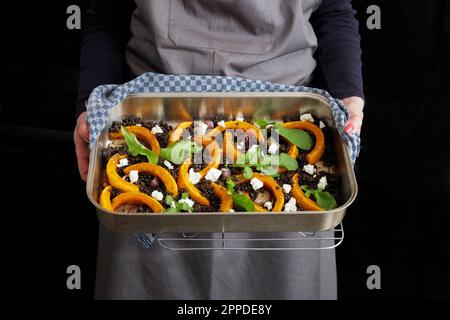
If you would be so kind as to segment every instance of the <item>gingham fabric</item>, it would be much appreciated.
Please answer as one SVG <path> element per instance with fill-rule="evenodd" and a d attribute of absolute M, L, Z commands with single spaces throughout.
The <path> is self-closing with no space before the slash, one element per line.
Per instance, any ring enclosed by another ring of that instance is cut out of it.
<path fill-rule="evenodd" d="M 347 143 L 350 157 L 353 163 L 354 163 L 359 154 L 360 146 L 360 139 L 359 135 L 348 135 L 343 130 L 344 125 L 348 117 L 348 115 L 341 101 L 337 99 L 332 98 L 330 94 L 324 90 L 300 86 L 292 86 L 242 78 L 235 77 L 183 75 L 179 76 L 153 73 L 146 73 L 123 85 L 103 85 L 98 87 L 93 90 L 88 100 L 87 107 L 87 114 L 90 132 L 90 148 L 94 145 L 97 138 L 106 125 L 109 113 L 112 108 L 117 105 L 129 95 L 136 93 L 183 92 L 310 92 L 318 94 L 326 98 L 329 102 L 336 125 L 339 132 Z"/>

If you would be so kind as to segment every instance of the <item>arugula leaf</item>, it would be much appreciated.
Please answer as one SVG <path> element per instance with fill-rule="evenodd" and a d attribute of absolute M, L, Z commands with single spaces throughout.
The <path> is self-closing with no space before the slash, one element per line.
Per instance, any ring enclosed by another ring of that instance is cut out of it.
<path fill-rule="evenodd" d="M 315 197 L 319 206 L 324 209 L 326 210 L 330 210 L 336 208 L 337 206 L 336 200 L 335 200 L 334 196 L 327 192 L 321 191 L 322 192 L 317 192 L 315 195 Z"/>
<path fill-rule="evenodd" d="M 236 184 L 235 183 L 231 178 L 232 177 L 228 177 L 226 181 L 226 185 L 229 193 L 232 197 L 233 202 L 236 207 L 242 210 L 244 210 L 248 212 L 252 212 L 255 210 L 254 205 L 254 203 L 245 195 L 241 193 L 237 193 L 235 192 L 235 188 Z"/>
<path fill-rule="evenodd" d="M 278 173 L 278 168 L 280 168 L 276 165 L 267 165 L 263 166 L 260 166 L 256 168 L 262 173 L 268 176 L 270 176 L 274 175 Z"/>
<path fill-rule="evenodd" d="M 240 167 L 244 168 L 244 177 L 249 178 L 251 168 L 247 169 L 245 168 L 251 167 L 255 167 L 259 171 L 267 175 L 271 176 L 276 174 L 280 166 L 285 168 L 290 171 L 298 170 L 298 164 L 297 160 L 292 158 L 286 153 L 281 153 L 278 155 L 269 155 L 261 156 L 259 152 L 250 152 L 252 153 L 241 154 L 241 158 L 234 164 L 229 166 Z M 245 174 L 248 173 L 248 176 Z"/>
<path fill-rule="evenodd" d="M 327 192 L 320 189 L 312 190 L 307 188 L 309 187 L 306 186 L 301 186 L 301 188 L 305 191 L 305 195 L 309 198 L 312 194 L 314 196 L 318 205 L 325 210 L 329 210 L 333 209 L 337 207 L 337 204 L 335 199 L 334 196 Z"/>
<path fill-rule="evenodd" d="M 133 156 L 142 155 L 146 156 L 149 162 L 155 165 L 158 161 L 158 155 L 154 152 L 145 147 L 144 145 L 139 142 L 136 136 L 132 133 L 128 132 L 128 130 L 122 126 L 121 127 L 121 132 L 123 136 L 128 147 L 128 150 Z"/>
<path fill-rule="evenodd" d="M 260 153 L 260 147 L 256 146 L 257 147 L 252 150 L 249 149 L 246 153 L 239 153 L 239 154 L 234 164 L 229 165 L 231 166 L 238 167 L 242 167 L 250 165 L 254 166 L 257 165 L 261 156 Z"/>
<path fill-rule="evenodd" d="M 179 165 L 185 160 L 192 154 L 201 151 L 201 147 L 199 147 L 196 143 L 191 141 L 182 140 L 174 143 L 167 147 L 160 150 L 160 154 L 162 158 L 171 162 L 175 164 Z"/>
<path fill-rule="evenodd" d="M 270 121 L 262 119 L 263 120 L 254 120 L 253 123 L 257 125 L 262 129 L 266 128 L 266 126 L 270 124 L 274 124 L 275 123 L 274 121 Z"/>
<path fill-rule="evenodd" d="M 285 168 L 290 171 L 292 171 L 297 170 L 299 165 L 298 164 L 297 160 L 293 158 L 286 153 L 280 153 L 279 156 L 279 165 Z"/>
<path fill-rule="evenodd" d="M 249 199 L 249 197 L 244 194 L 239 193 L 233 193 L 232 196 L 233 203 L 239 208 L 248 212 L 252 212 L 255 211 L 254 203 Z"/>
<path fill-rule="evenodd" d="M 244 166 L 243 172 L 243 176 L 247 179 L 251 179 L 253 174 L 253 169 L 252 171 L 251 167 L 247 166 L 245 168 Z"/>
<path fill-rule="evenodd" d="M 297 160 L 292 158 L 286 153 L 281 153 L 278 155 L 267 155 L 264 157 L 262 159 L 259 166 L 256 168 L 263 173 L 270 176 L 275 175 L 278 171 L 279 167 L 283 167 L 290 171 L 297 170 L 298 168 L 298 164 Z"/>
<path fill-rule="evenodd" d="M 283 127 L 280 123 L 275 123 L 275 127 L 278 131 L 279 135 L 285 138 L 292 143 L 303 150 L 310 150 L 313 146 L 313 140 L 311 136 L 305 131 L 297 129 L 292 129 Z"/>

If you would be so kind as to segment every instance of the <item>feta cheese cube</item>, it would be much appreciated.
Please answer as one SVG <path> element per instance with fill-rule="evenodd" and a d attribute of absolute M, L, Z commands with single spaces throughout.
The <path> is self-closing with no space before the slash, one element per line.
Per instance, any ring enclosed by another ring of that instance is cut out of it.
<path fill-rule="evenodd" d="M 119 164 L 117 164 L 118 169 L 119 168 L 123 167 L 128 166 L 128 159 L 126 158 L 121 159 L 119 160 Z"/>
<path fill-rule="evenodd" d="M 326 127 L 326 126 L 323 121 L 320 121 L 319 124 L 320 129 L 322 129 Z"/>
<path fill-rule="evenodd" d="M 277 144 L 273 143 L 271 143 L 268 149 L 268 152 L 273 155 L 277 154 L 279 149 L 279 146 Z"/>
<path fill-rule="evenodd" d="M 283 185 L 282 187 L 284 192 L 288 194 L 289 194 L 292 188 L 291 185 L 287 184 L 283 184 Z"/>
<path fill-rule="evenodd" d="M 222 173 L 222 171 L 215 168 L 211 168 L 207 173 L 205 177 L 205 179 L 213 182 L 216 182 L 219 178 Z"/>
<path fill-rule="evenodd" d="M 155 125 L 151 130 L 152 133 L 154 134 L 158 134 L 163 133 L 163 130 L 157 125 Z"/>
<path fill-rule="evenodd" d="M 164 197 L 162 193 L 160 191 L 156 190 L 154 190 L 151 194 L 152 197 L 159 201 L 162 201 Z"/>
<path fill-rule="evenodd" d="M 225 124 L 224 120 L 222 120 L 218 122 L 218 126 L 219 126 L 223 128 L 227 127 L 225 125 Z"/>
<path fill-rule="evenodd" d="M 236 116 L 236 121 L 244 121 L 244 117 L 242 113 L 240 111 Z"/>
<path fill-rule="evenodd" d="M 262 181 L 257 178 L 252 178 L 250 182 L 250 183 L 252 187 L 255 191 L 258 190 L 264 186 L 262 185 L 264 185 Z"/>
<path fill-rule="evenodd" d="M 131 170 L 129 173 L 130 182 L 132 183 L 136 183 L 138 181 L 139 177 L 138 170 Z"/>
<path fill-rule="evenodd" d="M 312 117 L 311 113 L 305 113 L 300 116 L 300 121 L 310 122 L 314 122 L 314 118 Z"/>
<path fill-rule="evenodd" d="M 195 127 L 194 128 L 195 135 L 200 136 L 201 136 L 205 135 L 208 128 L 208 125 L 206 123 L 202 122 L 197 122 Z"/>
<path fill-rule="evenodd" d="M 326 176 L 322 177 L 321 177 L 317 186 L 318 189 L 324 190 L 326 187 L 328 185 Z"/>
<path fill-rule="evenodd" d="M 174 168 L 172 164 L 172 163 L 167 160 L 163 160 L 165 161 L 163 162 L 165 166 L 169 169 L 173 169 Z"/>
<path fill-rule="evenodd" d="M 296 200 L 295 198 L 291 198 L 285 205 L 284 207 L 284 211 L 287 212 L 293 212 L 297 211 Z"/>
<path fill-rule="evenodd" d="M 178 203 L 186 203 L 188 206 L 193 207 L 195 203 L 194 201 L 188 198 L 184 199 L 183 198 L 179 200 Z"/>
<path fill-rule="evenodd" d="M 304 171 L 309 174 L 312 175 L 316 172 L 316 170 L 314 166 L 315 165 L 307 164 L 309 165 L 304 165 L 303 170 Z"/>
<path fill-rule="evenodd" d="M 273 206 L 272 202 L 268 202 L 270 201 L 266 202 L 265 202 L 263 206 L 269 210 L 269 211 L 272 210 Z"/>
<path fill-rule="evenodd" d="M 195 185 L 196 184 L 200 181 L 201 177 L 201 174 L 197 172 L 196 173 L 192 167 L 189 171 L 189 179 L 191 183 Z"/>

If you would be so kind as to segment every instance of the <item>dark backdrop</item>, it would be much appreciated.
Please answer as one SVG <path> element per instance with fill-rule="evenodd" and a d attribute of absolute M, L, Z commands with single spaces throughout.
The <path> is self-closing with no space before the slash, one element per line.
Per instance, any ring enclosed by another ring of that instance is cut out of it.
<path fill-rule="evenodd" d="M 450 151 L 446 126 L 450 118 L 446 96 L 449 90 L 450 3 L 444 0 L 422 1 L 364 1 L 354 1 L 361 27 L 367 106 L 362 138 L 363 146 L 356 168 L 360 191 L 356 203 L 351 207 L 345 220 L 346 241 L 337 249 L 339 285 L 340 299 L 357 298 L 450 298 L 448 214 L 447 201 L 450 191 Z M 85 197 L 84 185 L 79 181 L 72 141 L 78 74 L 80 32 L 66 29 L 66 6 L 76 3 L 86 10 L 89 1 L 64 1 L 54 2 L 2 2 L 0 13 L 2 48 L 1 62 L 0 131 L 2 137 L 0 147 L 2 218 L 2 289 L 13 297 L 68 298 L 91 298 L 93 293 L 98 225 L 94 210 Z M 78 264 L 82 270 L 82 291 L 67 291 L 65 283 L 67 265 Z M 372 3 L 382 8 L 382 29 L 371 31 L 365 27 L 366 9 Z M 371 264 L 380 265 L 382 273 L 382 290 L 369 291 L 366 287 L 366 268 Z"/>

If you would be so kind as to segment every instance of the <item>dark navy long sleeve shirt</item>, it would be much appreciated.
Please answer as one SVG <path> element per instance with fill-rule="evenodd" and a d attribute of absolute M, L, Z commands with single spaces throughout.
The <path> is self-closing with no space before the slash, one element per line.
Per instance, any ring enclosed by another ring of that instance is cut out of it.
<path fill-rule="evenodd" d="M 80 80 L 77 104 L 77 115 L 85 110 L 85 103 L 91 91 L 98 85 L 124 82 L 130 80 L 130 74 L 125 61 L 126 46 L 130 36 L 130 18 L 135 7 L 133 1 L 92 0 L 90 9 L 88 10 L 82 36 L 80 66 Z M 363 90 L 360 38 L 357 21 L 350 0 L 323 0 L 319 7 L 313 13 L 310 20 L 317 38 L 317 49 L 315 56 L 323 78 L 321 85 L 336 98 L 343 98 L 353 96 L 364 97 Z"/>

